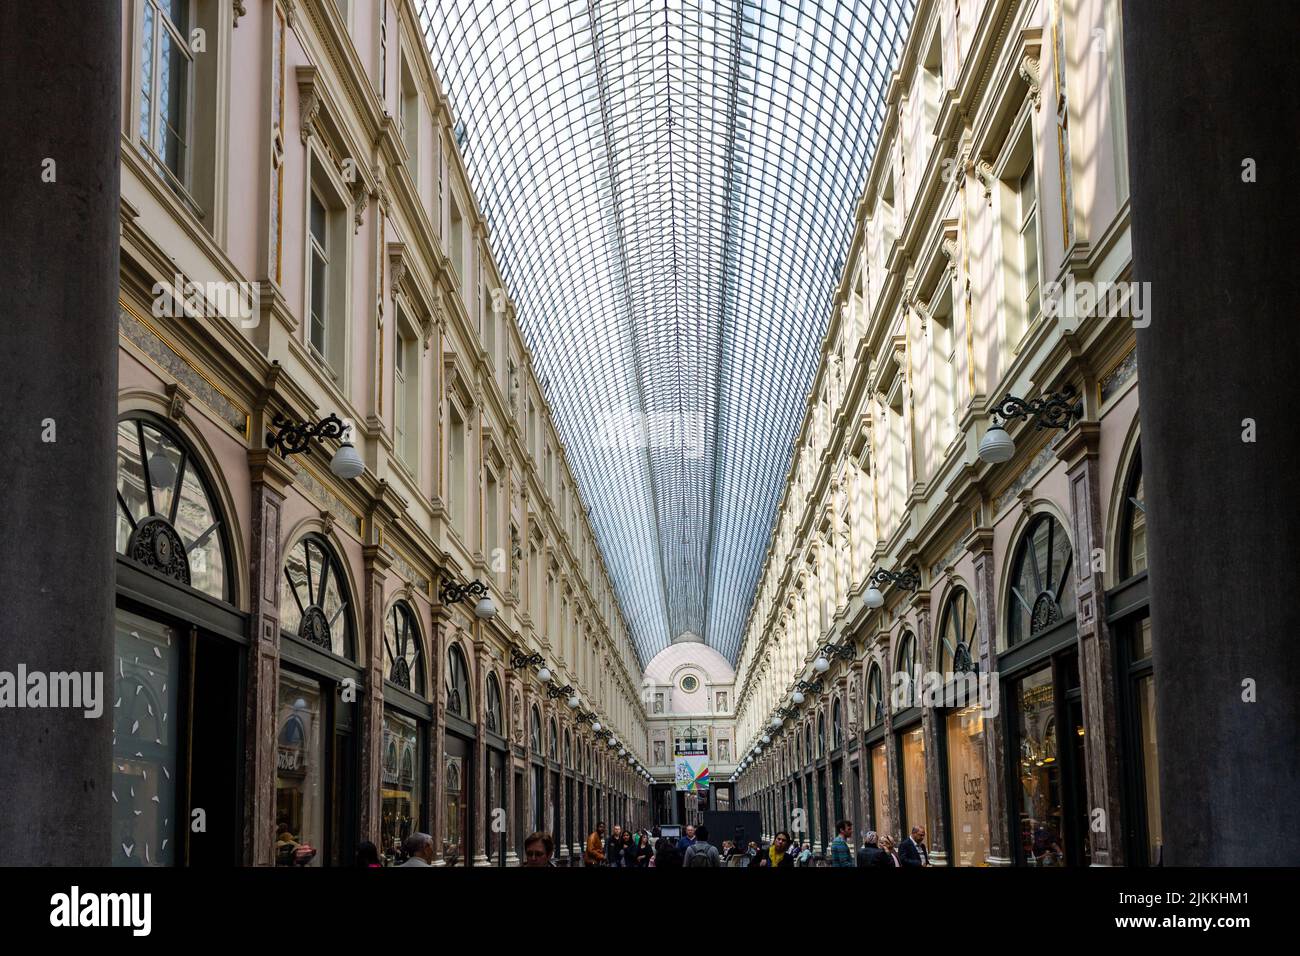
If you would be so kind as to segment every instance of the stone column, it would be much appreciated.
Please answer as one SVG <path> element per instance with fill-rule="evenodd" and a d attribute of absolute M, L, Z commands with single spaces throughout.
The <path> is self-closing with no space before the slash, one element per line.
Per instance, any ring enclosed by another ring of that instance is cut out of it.
<path fill-rule="evenodd" d="M 279 455 L 264 448 L 248 452 L 251 479 L 252 515 L 250 558 L 250 639 L 247 662 L 248 687 L 245 702 L 246 755 L 244 789 L 243 858 L 246 865 L 274 866 L 276 759 L 276 716 L 279 670 L 279 586 L 281 563 L 282 510 L 286 491 L 293 481 L 293 473 Z"/>
<path fill-rule="evenodd" d="M 524 834 L 518 833 L 515 787 L 515 777 L 521 767 L 515 753 L 515 746 L 521 739 L 523 717 L 517 720 L 514 711 L 515 696 L 521 689 L 514 670 L 506 668 L 505 675 L 503 707 L 506 724 L 503 735 L 507 741 L 507 752 L 504 763 L 505 769 L 507 846 L 506 859 L 507 866 L 520 865 L 519 853 L 516 848 L 521 846 Z"/>
<path fill-rule="evenodd" d="M 1300 96 L 1300 73 L 1290 66 L 1300 25 L 1300 6 L 1283 0 L 1245 4 L 1146 1 L 1124 5 L 1123 27 L 1134 277 L 1149 284 L 1149 313 L 1136 333 L 1140 388 L 1164 863 L 1175 867 L 1300 865 L 1300 648 L 1294 565 L 1300 546 L 1294 479 L 1300 471 L 1300 380 L 1293 367 L 1300 350 L 1300 270 L 1295 269 L 1295 224 L 1300 218 L 1294 170 L 1300 139 L 1295 113 Z M 1198 84 L 1189 100 L 1188 77 L 1202 74 L 1210 62 L 1224 82 Z"/>
<path fill-rule="evenodd" d="M 983 722 L 986 779 L 985 786 L 989 833 L 988 864 L 996 866 L 1010 866 L 1013 860 L 1007 824 L 1007 796 L 1004 772 L 1004 727 L 1007 717 L 1000 712 L 997 720 L 985 714 Z M 982 676 L 997 671 L 997 653 L 996 582 L 993 549 L 993 532 L 991 528 L 982 526 L 975 528 L 963 543 L 974 559 L 974 595 L 978 619 L 979 671 Z"/>
<path fill-rule="evenodd" d="M 445 783 L 444 765 L 446 757 L 445 735 L 446 727 L 446 658 L 450 630 L 453 626 L 447 606 L 435 604 L 432 610 L 433 624 L 431 632 L 429 672 L 431 683 L 434 719 L 431 730 L 429 780 L 429 790 L 432 807 L 429 816 L 432 836 L 437 850 L 434 866 L 445 866 L 442 850 L 442 843 L 445 832 Z"/>
<path fill-rule="evenodd" d="M 1080 673 L 1085 734 L 1087 809 L 1093 865 L 1124 865 L 1124 852 L 1119 741 L 1123 740 L 1117 713 L 1115 655 L 1110 629 L 1107 625 L 1105 588 L 1100 571 L 1094 571 L 1092 555 L 1104 552 L 1105 532 L 1100 516 L 1100 476 L 1098 468 L 1099 423 L 1082 420 L 1074 424 L 1057 447 L 1057 456 L 1067 464 L 1072 539 L 1075 543 L 1074 566 Z"/>
<path fill-rule="evenodd" d="M 46 4 L 0 4 L 6 179 L 0 263 L 9 314 L 3 325 L 1 390 L 6 451 L 0 458 L 0 484 L 7 494 L 0 558 L 5 594 L 0 606 L 0 670 L 100 675 L 100 717 L 86 718 L 86 707 L 0 710 L 0 866 L 106 865 L 110 862 L 114 648 L 116 416 L 118 405 L 119 183 L 122 6 L 57 0 Z"/>
<path fill-rule="evenodd" d="M 948 863 L 948 840 L 945 822 L 939 736 L 943 731 L 941 719 L 934 706 L 928 705 L 922 696 L 925 688 L 924 684 L 916 690 L 916 698 L 922 705 L 922 728 L 925 751 L 926 793 L 927 813 L 930 831 L 927 835 L 927 844 L 932 865 L 942 866 Z M 912 600 L 917 620 L 917 634 L 924 675 L 934 671 L 931 618 L 931 591 L 919 590 Z"/>
<path fill-rule="evenodd" d="M 362 609 L 364 616 L 362 623 L 367 654 L 364 660 L 366 686 L 360 700 L 360 734 L 358 759 L 360 782 L 359 802 L 361 839 L 369 840 L 377 846 L 381 846 L 382 812 L 383 680 L 383 622 L 386 576 L 391 560 L 378 546 L 373 511 L 367 526 L 368 534 L 375 537 L 375 542 L 363 546 L 364 572 Z"/>

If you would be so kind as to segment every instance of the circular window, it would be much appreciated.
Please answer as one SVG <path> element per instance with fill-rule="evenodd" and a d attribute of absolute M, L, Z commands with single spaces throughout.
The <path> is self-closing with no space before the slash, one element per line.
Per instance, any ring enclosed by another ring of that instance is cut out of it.
<path fill-rule="evenodd" d="M 692 693 L 696 691 L 698 687 L 698 682 L 697 678 L 691 675 L 684 676 L 680 683 L 681 689 L 687 693 Z"/>

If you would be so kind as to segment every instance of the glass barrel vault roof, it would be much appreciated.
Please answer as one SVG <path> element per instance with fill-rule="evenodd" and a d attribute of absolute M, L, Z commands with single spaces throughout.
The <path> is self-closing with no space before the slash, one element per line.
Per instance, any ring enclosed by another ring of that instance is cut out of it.
<path fill-rule="evenodd" d="M 884 117 L 884 94 L 913 10 L 911 0 L 711 2 L 704 0 L 532 2 L 528 0 L 417 0 L 423 32 L 454 112 L 463 156 L 492 237 L 494 250 L 642 662 L 690 631 L 734 662 L 797 435 L 859 196 Z"/>

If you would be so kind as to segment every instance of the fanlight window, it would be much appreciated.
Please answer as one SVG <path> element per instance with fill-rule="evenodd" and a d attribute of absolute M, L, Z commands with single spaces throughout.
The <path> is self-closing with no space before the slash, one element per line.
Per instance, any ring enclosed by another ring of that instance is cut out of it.
<path fill-rule="evenodd" d="M 838 698 L 833 702 L 832 713 L 832 749 L 839 749 L 843 744 L 843 732 L 842 709 L 840 700 Z"/>
<path fill-rule="evenodd" d="M 406 601 L 397 601 L 385 617 L 384 642 L 384 672 L 387 680 L 396 685 L 423 695 L 425 691 L 422 647 L 414 613 Z"/>
<path fill-rule="evenodd" d="M 223 525 L 215 505 L 215 499 L 197 461 L 175 437 L 152 422 L 142 419 L 125 419 L 118 423 L 116 551 L 142 566 L 220 600 L 228 601 Z"/>
<path fill-rule="evenodd" d="M 873 663 L 868 673 L 867 686 L 867 709 L 865 724 L 868 729 L 875 727 L 885 719 L 885 712 L 882 671 L 879 664 Z"/>
<path fill-rule="evenodd" d="M 1127 578 L 1147 570 L 1147 550 L 1142 462 L 1139 450 L 1135 456 L 1126 482 L 1122 541 L 1124 549 L 1122 554 L 1121 577 Z"/>
<path fill-rule="evenodd" d="M 531 713 L 530 736 L 530 749 L 535 753 L 542 754 L 542 743 L 541 738 L 542 734 L 540 714 L 536 707 L 533 707 Z"/>
<path fill-rule="evenodd" d="M 466 720 L 471 720 L 472 704 L 468 666 L 463 653 L 458 646 L 452 644 L 448 650 L 447 691 L 447 708 L 455 715 Z"/>
<path fill-rule="evenodd" d="M 968 672 L 978 673 L 977 617 L 974 604 L 966 588 L 957 588 L 947 600 L 940 622 L 937 651 L 938 673 L 945 675 Z"/>
<path fill-rule="evenodd" d="M 331 548 L 320 538 L 310 535 L 299 540 L 286 557 L 280 595 L 280 611 L 281 629 L 338 656 L 351 658 L 353 654 L 352 630 L 343 572 Z"/>
<path fill-rule="evenodd" d="M 1008 609 L 1007 646 L 1012 647 L 1074 616 L 1075 600 L 1071 545 L 1060 523 L 1052 515 L 1044 514 L 1037 517 L 1022 536 L 1012 564 L 1011 595 Z"/>
<path fill-rule="evenodd" d="M 489 674 L 486 683 L 486 705 L 485 724 L 487 730 L 504 736 L 501 692 L 499 682 L 494 674 Z"/>
<path fill-rule="evenodd" d="M 917 700 L 917 694 L 921 677 L 920 666 L 915 636 L 910 632 L 905 632 L 900 640 L 895 666 L 895 677 L 893 686 L 895 690 L 894 709 L 901 709 L 913 706 Z M 900 674 L 906 674 L 906 680 L 898 676 Z"/>

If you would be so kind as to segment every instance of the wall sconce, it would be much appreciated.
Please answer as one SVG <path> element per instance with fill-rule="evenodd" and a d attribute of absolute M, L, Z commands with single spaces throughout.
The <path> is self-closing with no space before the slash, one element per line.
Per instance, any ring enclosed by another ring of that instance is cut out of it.
<path fill-rule="evenodd" d="M 277 432 L 268 431 L 266 435 L 267 448 L 278 451 L 282 458 L 305 451 L 310 447 L 313 441 L 322 441 L 328 438 L 341 438 L 341 443 L 330 462 L 330 471 L 338 477 L 349 480 L 359 477 L 365 470 L 364 464 L 350 440 L 351 425 L 346 423 L 333 413 L 318 422 L 295 422 L 278 413 L 272 418 L 272 426 Z"/>
<path fill-rule="evenodd" d="M 1076 401 L 1073 387 L 1067 384 L 1060 392 L 1048 394 L 1028 401 L 1013 395 L 1006 395 L 991 411 L 992 422 L 981 439 L 978 450 L 979 457 L 986 462 L 994 464 L 1007 461 L 1015 454 L 1015 444 L 1005 429 L 1004 422 L 1013 419 L 1032 419 L 1037 429 L 1048 427 L 1068 429 L 1075 418 L 1083 418 L 1082 402 Z"/>
<path fill-rule="evenodd" d="M 900 570 L 896 572 L 890 572 L 884 569 L 877 569 L 871 576 L 869 580 L 870 585 L 863 598 L 868 608 L 878 608 L 884 605 L 884 598 L 880 589 L 881 585 L 892 583 L 901 588 L 915 592 L 919 588 L 921 581 L 920 572 L 914 568 Z"/>
<path fill-rule="evenodd" d="M 537 667 L 545 664 L 544 658 L 537 652 L 526 654 L 519 648 L 512 646 L 511 651 L 511 668 L 515 670 L 530 666 Z"/>
<path fill-rule="evenodd" d="M 440 602 L 444 604 L 453 604 L 458 603 L 470 596 L 476 596 L 480 598 L 475 607 L 474 612 L 475 616 L 482 620 L 490 620 L 496 616 L 497 610 L 488 593 L 488 587 L 481 581 L 476 579 L 464 585 L 458 585 L 449 579 L 444 579 L 440 588 L 439 595 Z"/>
<path fill-rule="evenodd" d="M 796 684 L 796 689 L 791 699 L 797 704 L 803 703 L 803 695 L 809 692 L 816 694 L 821 694 L 824 690 L 824 685 L 821 679 L 819 678 L 812 682 L 801 680 Z"/>
<path fill-rule="evenodd" d="M 574 688 L 567 684 L 562 687 L 558 687 L 553 683 L 548 687 L 546 692 L 548 699 L 557 699 L 570 697 L 574 692 Z"/>

